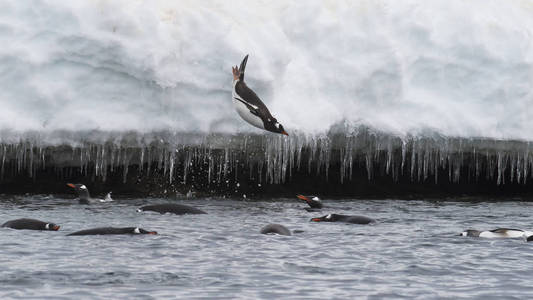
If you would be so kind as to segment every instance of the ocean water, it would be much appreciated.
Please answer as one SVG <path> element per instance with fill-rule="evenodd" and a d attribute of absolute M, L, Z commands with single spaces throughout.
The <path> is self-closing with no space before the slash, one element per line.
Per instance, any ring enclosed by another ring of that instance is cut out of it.
<path fill-rule="evenodd" d="M 29 217 L 57 223 L 62 227 L 59 232 L 44 232 L 1 228 L 0 299 L 158 299 L 162 298 L 193 299 L 429 299 L 442 298 L 525 299 L 533 297 L 533 289 L 530 285 L 533 268 L 528 262 L 533 258 L 532 244 L 520 239 L 485 239 L 461 237 L 456 234 L 467 228 L 486 229 L 505 227 L 528 229 L 532 227 L 529 211 L 533 204 L 522 200 L 494 201 L 483 199 L 399 200 L 394 199 L 374 200 L 324 200 L 329 207 L 319 212 L 307 212 L 298 200 L 290 198 L 255 201 L 233 200 L 214 197 L 191 200 L 145 199 L 122 199 L 114 202 L 87 206 L 67 197 L 43 196 L 0 196 L 0 222 L 23 217 Z M 209 214 L 179 216 L 136 212 L 136 208 L 145 204 L 166 202 L 184 203 L 205 210 Z M 64 236 L 70 232 L 100 226 L 137 226 L 158 231 L 159 235 Z M 310 218 L 328 213 L 363 215 L 377 219 L 377 223 L 369 226 L 338 223 L 313 223 Z M 304 231 L 291 236 L 259 235 L 260 228 L 269 223 L 280 223 L 292 230 Z"/>

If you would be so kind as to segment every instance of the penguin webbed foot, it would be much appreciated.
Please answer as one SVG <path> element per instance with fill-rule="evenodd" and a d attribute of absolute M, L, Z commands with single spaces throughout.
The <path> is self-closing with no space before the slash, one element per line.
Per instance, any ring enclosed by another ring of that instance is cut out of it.
<path fill-rule="evenodd" d="M 238 80 L 240 76 L 240 72 L 237 66 L 233 66 L 235 67 L 232 66 L 232 73 L 234 78 L 234 80 Z"/>

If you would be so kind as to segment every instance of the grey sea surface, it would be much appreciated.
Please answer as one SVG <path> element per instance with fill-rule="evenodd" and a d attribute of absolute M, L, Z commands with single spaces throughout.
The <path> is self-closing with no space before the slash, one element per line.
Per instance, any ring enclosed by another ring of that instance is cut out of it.
<path fill-rule="evenodd" d="M 533 244 L 520 239 L 488 239 L 461 237 L 457 234 L 468 228 L 486 230 L 503 227 L 533 230 L 531 214 L 533 203 L 522 201 L 409 200 L 323 200 L 330 207 L 318 212 L 306 212 L 304 203 L 296 199 L 274 199 L 267 201 L 231 200 L 214 197 L 191 200 L 147 199 L 126 199 L 94 205 L 80 205 L 76 200 L 45 196 L 0 196 L 0 222 L 23 217 L 58 223 L 62 228 L 56 232 L 0 228 L 0 299 L 357 299 L 437 299 L 446 298 L 521 299 L 533 298 Z M 136 226 L 157 231 L 159 235 L 65 236 L 78 230 L 103 226 Z M 136 211 L 140 205 L 170 202 L 185 204 L 205 210 L 209 214 L 180 216 Z M 378 221 L 373 225 L 310 222 L 310 218 L 325 215 L 329 213 L 369 216 Z M 291 236 L 263 235 L 258 232 L 267 223 L 278 223 L 302 232 Z"/>

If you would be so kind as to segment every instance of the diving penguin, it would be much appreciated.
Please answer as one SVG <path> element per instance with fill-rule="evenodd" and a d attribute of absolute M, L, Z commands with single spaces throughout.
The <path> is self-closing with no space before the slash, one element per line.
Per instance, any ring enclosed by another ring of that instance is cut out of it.
<path fill-rule="evenodd" d="M 241 117 L 247 122 L 256 127 L 269 131 L 286 135 L 288 134 L 280 123 L 271 114 L 268 109 L 253 90 L 248 87 L 244 81 L 244 73 L 248 57 L 247 54 L 241 63 L 239 68 L 235 67 L 232 67 L 233 77 L 233 84 L 232 97 L 235 108 Z"/>

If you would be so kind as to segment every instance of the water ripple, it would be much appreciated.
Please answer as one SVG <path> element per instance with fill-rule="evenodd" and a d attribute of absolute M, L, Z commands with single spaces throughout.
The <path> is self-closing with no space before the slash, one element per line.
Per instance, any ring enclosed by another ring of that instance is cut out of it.
<path fill-rule="evenodd" d="M 530 223 L 522 202 L 488 202 L 363 200 L 334 202 L 330 211 L 343 213 L 343 209 L 350 208 L 347 214 L 363 214 L 376 218 L 379 223 L 369 226 L 333 223 L 327 224 L 308 222 L 313 215 L 326 215 L 329 211 L 310 213 L 291 200 L 249 202 L 215 199 L 183 201 L 208 211 L 208 215 L 175 216 L 135 212 L 140 204 L 165 202 L 161 199 L 132 199 L 104 205 L 85 206 L 74 203 L 69 199 L 33 196 L 0 199 L 0 221 L 24 217 L 53 221 L 61 225 L 60 232 L 23 231 L 1 228 L 3 236 L 0 276 L 0 299 L 67 299 L 76 298 L 155 299 L 159 298 L 262 299 L 341 299 L 365 297 L 369 299 L 424 299 L 461 297 L 495 299 L 524 299 L 533 296 L 529 283 L 533 270 L 528 261 L 533 258 L 532 245 L 519 239 L 495 240 L 458 237 L 458 233 L 467 228 L 490 229 L 503 226 L 529 229 Z M 161 233 L 156 236 L 93 236 L 69 237 L 64 235 L 77 230 L 99 226 L 140 226 Z M 260 235 L 258 230 L 267 223 L 282 223 L 292 230 L 304 231 L 292 236 Z"/>

